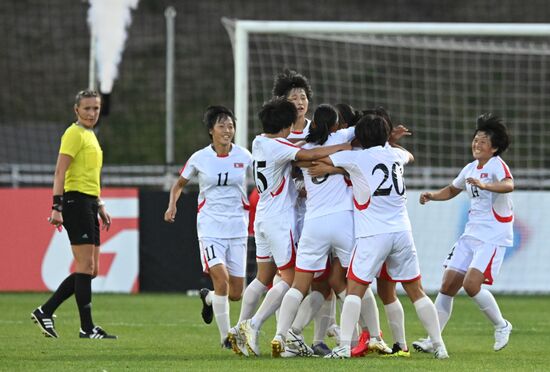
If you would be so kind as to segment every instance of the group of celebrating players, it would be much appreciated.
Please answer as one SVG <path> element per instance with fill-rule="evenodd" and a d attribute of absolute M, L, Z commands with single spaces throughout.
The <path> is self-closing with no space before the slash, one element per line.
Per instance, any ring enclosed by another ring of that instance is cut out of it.
<path fill-rule="evenodd" d="M 315 108 L 311 122 L 306 117 L 312 95 L 311 85 L 304 76 L 292 70 L 286 70 L 275 78 L 272 97 L 259 111 L 263 132 L 254 138 L 251 152 L 233 143 L 237 120 L 230 109 L 222 106 L 209 106 L 203 119 L 212 141 L 190 157 L 171 190 L 169 204 L 164 217 L 168 223 L 176 218 L 176 202 L 189 179 L 197 178 L 199 185 L 197 228 L 203 271 L 211 277 L 214 290 L 201 289 L 203 319 L 209 324 L 215 316 L 222 346 L 242 355 L 260 355 L 259 332 L 263 323 L 277 311 L 277 330 L 271 342 L 271 356 L 276 357 L 302 357 L 321 355 L 327 358 L 348 358 L 374 351 L 390 357 L 410 357 L 406 340 L 403 308 L 396 294 L 396 282 L 401 283 L 428 335 L 412 344 L 417 351 L 430 352 L 438 359 L 449 358 L 441 333 L 451 315 L 454 296 L 462 287 L 495 326 L 494 350 L 499 351 L 507 345 L 512 326 L 502 315 L 494 297 L 482 284 L 491 284 L 503 261 L 505 250 L 513 241 L 513 210 L 510 194 L 514 188 L 512 174 L 500 155 L 509 145 L 507 129 L 499 118 L 487 113 L 478 118 L 471 147 L 473 159 L 447 187 L 433 192 L 422 192 L 420 204 L 433 200 L 449 200 L 465 190 L 472 202 L 465 230 L 454 246 L 446 261 L 443 282 L 434 304 L 422 289 L 420 270 L 406 205 L 406 188 L 403 175 L 404 166 L 415 160 L 411 153 L 396 143 L 411 132 L 402 125 L 394 126 L 388 113 L 380 107 L 359 112 L 344 104 L 333 106 L 324 103 Z M 248 224 L 247 174 L 251 168 L 259 197 L 254 222 L 257 269 L 256 277 L 243 291 L 246 268 Z M 378 296 L 382 300 L 394 342 L 391 348 L 382 339 L 377 304 L 370 286 L 375 279 Z M 230 327 L 229 300 L 237 301 L 243 296 L 238 324 Z M 305 342 L 302 330 L 315 319 L 314 342 L 311 347 Z M 323 341 L 326 334 L 337 336 L 337 346 L 331 351 Z M 343 303 L 339 328 L 334 319 L 337 298 Z"/>

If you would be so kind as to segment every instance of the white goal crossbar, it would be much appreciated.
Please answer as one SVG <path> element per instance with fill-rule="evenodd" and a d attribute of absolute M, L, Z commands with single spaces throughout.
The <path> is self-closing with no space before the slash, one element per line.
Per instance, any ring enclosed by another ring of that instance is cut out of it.
<path fill-rule="evenodd" d="M 401 22 L 397 23 L 389 22 L 330 22 L 308 21 L 273 21 L 231 20 L 223 17 L 222 21 L 232 38 L 234 57 L 234 70 L 235 114 L 241 124 L 236 134 L 236 143 L 248 148 L 248 114 L 249 78 L 248 74 L 249 34 L 294 34 L 307 33 L 330 34 L 395 35 L 430 35 L 463 36 L 490 36 L 535 37 L 550 37 L 550 24 L 521 24 L 499 23 L 415 23 Z"/>

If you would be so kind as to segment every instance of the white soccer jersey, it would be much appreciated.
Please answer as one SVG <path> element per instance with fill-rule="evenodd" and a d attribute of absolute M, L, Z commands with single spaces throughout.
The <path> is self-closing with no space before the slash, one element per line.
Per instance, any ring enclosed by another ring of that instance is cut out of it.
<path fill-rule="evenodd" d="M 289 135 L 288 134 L 287 139 L 297 139 L 302 140 L 306 138 L 306 137 L 309 133 L 309 129 L 311 121 L 312 120 L 306 119 L 306 123 L 303 130 L 301 131 L 291 131 Z"/>
<path fill-rule="evenodd" d="M 352 189 L 341 174 L 328 174 L 322 177 L 312 177 L 308 175 L 307 168 L 302 168 L 307 195 L 305 220 L 321 216 L 346 210 L 353 210 L 352 193 Z M 354 128 L 345 128 L 337 131 L 329 135 L 328 139 L 322 146 L 327 146 L 345 143 L 350 141 L 355 137 Z M 308 149 L 312 149 L 321 146 L 311 143 L 307 143 L 301 148 Z"/>
<path fill-rule="evenodd" d="M 252 165 L 252 156 L 248 150 L 233 144 L 231 150 L 227 156 L 220 157 L 210 145 L 194 153 L 187 162 L 179 175 L 187 180 L 198 177 L 200 191 L 198 197 L 197 222 L 197 232 L 199 239 L 204 237 L 223 238 L 236 238 L 248 236 L 248 202 L 246 190 L 246 177 L 247 171 Z"/>
<path fill-rule="evenodd" d="M 297 194 L 295 186 L 291 178 L 291 161 L 295 159 L 296 153 L 301 149 L 283 138 L 269 138 L 262 135 L 257 135 L 252 144 L 252 154 L 254 161 L 254 175 L 255 181 L 259 194 L 259 199 L 256 210 L 256 221 L 264 220 L 281 214 L 294 207 Z"/>
<path fill-rule="evenodd" d="M 344 168 L 349 174 L 353 184 L 355 232 L 356 238 L 401 231 L 412 230 L 406 207 L 406 191 L 403 176 L 403 167 L 409 160 L 407 152 L 397 148 L 378 146 L 359 151 L 343 151 L 330 155 L 333 165 Z"/>
<path fill-rule="evenodd" d="M 468 221 L 463 236 L 472 236 L 484 242 L 492 243 L 496 245 L 507 246 L 513 246 L 513 204 L 511 198 L 511 193 L 497 193 L 486 190 L 482 190 L 472 185 L 466 183 L 466 179 L 470 177 L 478 179 L 483 183 L 491 183 L 501 181 L 506 178 L 513 178 L 508 166 L 498 155 L 490 159 L 484 166 L 480 168 L 477 160 L 466 165 L 452 183 L 453 186 L 466 191 L 470 200 L 470 207 Z"/>

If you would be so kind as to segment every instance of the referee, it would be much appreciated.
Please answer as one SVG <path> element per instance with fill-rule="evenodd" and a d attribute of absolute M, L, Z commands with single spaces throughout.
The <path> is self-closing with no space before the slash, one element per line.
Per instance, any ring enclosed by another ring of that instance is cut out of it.
<path fill-rule="evenodd" d="M 49 222 L 59 228 L 63 225 L 68 233 L 75 262 L 75 272 L 69 275 L 60 285 L 47 302 L 33 311 L 31 317 L 40 328 L 46 337 L 59 337 L 54 327 L 53 312 L 74 293 L 81 321 L 80 338 L 97 339 L 114 339 L 118 337 L 106 333 L 101 327 L 94 325 L 91 312 L 92 306 L 91 280 L 98 274 L 100 237 L 98 214 L 102 221 L 104 229 L 108 230 L 112 220 L 100 198 L 100 175 L 103 159 L 102 151 L 93 129 L 99 118 L 101 106 L 101 97 L 95 90 L 84 90 L 76 94 L 74 109 L 77 119 L 65 132 L 61 139 L 61 143 L 54 176 L 52 209 Z"/>

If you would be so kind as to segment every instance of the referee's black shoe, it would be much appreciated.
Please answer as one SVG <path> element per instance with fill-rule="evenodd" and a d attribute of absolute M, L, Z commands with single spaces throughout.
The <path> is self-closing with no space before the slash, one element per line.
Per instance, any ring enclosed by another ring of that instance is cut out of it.
<path fill-rule="evenodd" d="M 86 332 L 81 329 L 79 335 L 80 338 L 93 339 L 117 339 L 118 337 L 114 335 L 107 334 L 105 330 L 104 330 L 99 326 L 95 326 L 90 332 Z"/>
<path fill-rule="evenodd" d="M 59 337 L 54 327 L 53 315 L 48 315 L 44 313 L 40 306 L 31 313 L 31 319 L 38 325 L 42 332 L 46 337 L 57 338 Z"/>
<path fill-rule="evenodd" d="M 206 302 L 206 298 L 210 291 L 210 290 L 206 288 L 202 288 L 199 293 L 202 301 L 203 305 L 201 313 L 203 319 L 206 324 L 210 324 L 212 322 L 213 318 L 213 310 L 212 305 L 208 305 Z"/>

